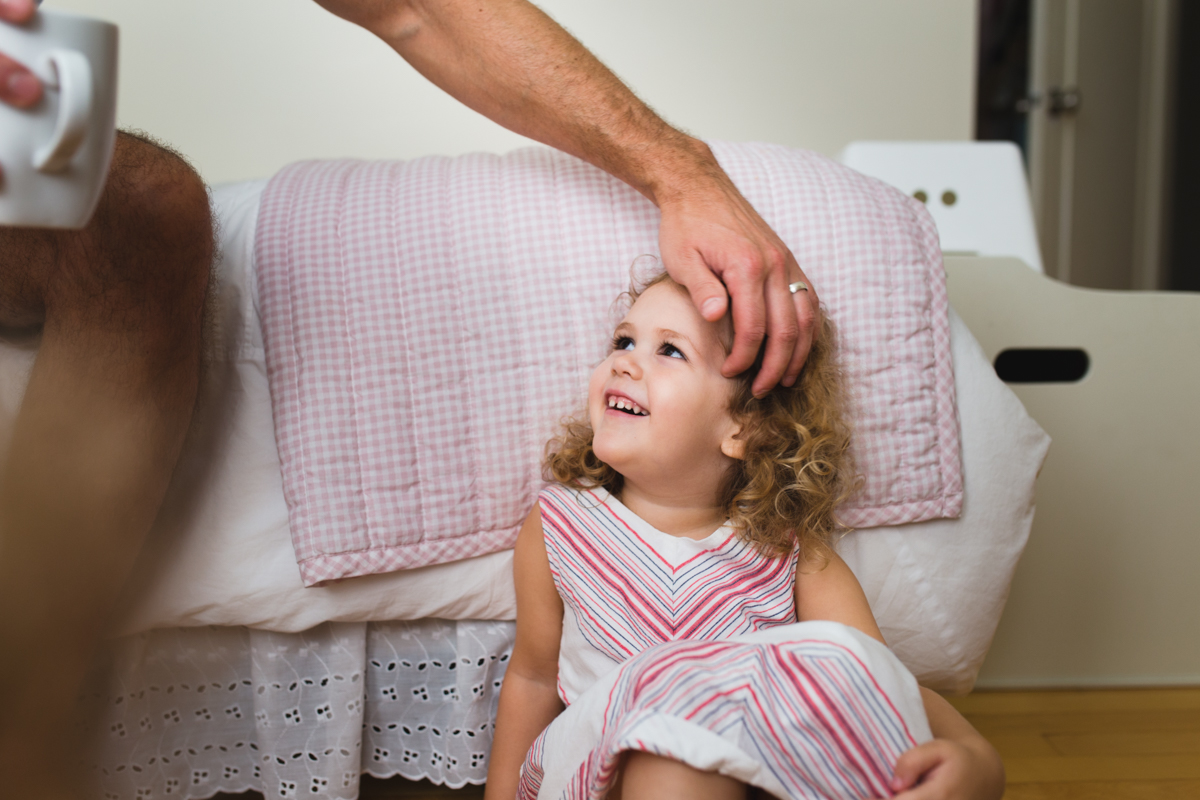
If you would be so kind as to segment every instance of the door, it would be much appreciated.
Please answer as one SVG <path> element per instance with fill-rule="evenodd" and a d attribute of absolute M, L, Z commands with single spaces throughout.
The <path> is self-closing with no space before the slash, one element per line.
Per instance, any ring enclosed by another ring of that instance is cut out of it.
<path fill-rule="evenodd" d="M 1034 0 L 1031 54 L 1029 141 L 1030 181 L 1046 273 L 1075 285 L 1114 289 L 1155 289 L 1164 286 L 1164 230 L 1172 36 L 1177 0 Z"/>

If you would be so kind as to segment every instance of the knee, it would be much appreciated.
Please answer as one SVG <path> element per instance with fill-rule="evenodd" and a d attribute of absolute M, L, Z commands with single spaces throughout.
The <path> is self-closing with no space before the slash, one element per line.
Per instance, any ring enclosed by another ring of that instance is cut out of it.
<path fill-rule="evenodd" d="M 642 798 L 654 798 L 658 800 L 673 798 L 720 800 L 747 800 L 748 786 L 736 780 L 718 773 L 698 770 L 680 761 L 648 752 L 636 751 L 626 751 L 617 784 L 609 795 L 609 800 L 638 800 Z"/>
<path fill-rule="evenodd" d="M 121 254 L 120 263 L 112 267 L 132 273 L 121 277 L 134 278 L 149 290 L 182 300 L 201 302 L 211 268 L 214 249 L 214 233 L 208 192 L 203 180 L 181 156 L 167 148 L 142 137 L 123 132 L 118 135 L 108 182 L 93 222 L 94 235 L 105 238 L 108 249 Z"/>
<path fill-rule="evenodd" d="M 80 236 L 60 250 L 60 284 L 48 293 L 47 314 L 51 314 L 50 304 L 76 307 L 84 297 L 92 312 L 110 312 L 110 318 L 127 320 L 141 326 L 167 323 L 184 334 L 198 331 L 214 255 L 214 230 L 206 185 L 184 159 L 168 149 L 139 136 L 123 133 L 118 134 L 108 181 L 92 220 Z"/>
<path fill-rule="evenodd" d="M 208 238 L 208 242 L 195 241 L 194 245 L 211 244 L 211 218 L 206 186 L 184 157 L 164 144 L 147 138 L 145 134 L 120 131 L 117 136 L 109 175 L 97 214 L 97 221 L 103 223 L 105 217 L 120 224 L 155 223 L 164 236 Z"/>

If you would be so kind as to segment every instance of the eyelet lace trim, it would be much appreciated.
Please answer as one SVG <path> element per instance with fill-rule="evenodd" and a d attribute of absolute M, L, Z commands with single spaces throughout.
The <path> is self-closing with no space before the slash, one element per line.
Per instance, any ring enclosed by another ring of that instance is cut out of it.
<path fill-rule="evenodd" d="M 501 681 L 511 653 L 516 628 L 512 622 L 421 620 L 383 623 L 328 623 L 298 634 L 220 627 L 165 629 L 115 640 L 105 647 L 85 691 L 82 719 L 88 720 L 89 762 L 98 790 L 104 800 L 199 799 L 221 792 L 261 791 L 266 798 L 357 798 L 360 774 L 428 780 L 455 788 L 484 783 Z"/>

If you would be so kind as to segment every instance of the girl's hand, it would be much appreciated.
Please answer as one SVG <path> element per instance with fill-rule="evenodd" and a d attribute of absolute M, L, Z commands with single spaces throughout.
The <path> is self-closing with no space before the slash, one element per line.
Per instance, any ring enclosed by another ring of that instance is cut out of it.
<path fill-rule="evenodd" d="M 892 787 L 896 794 L 893 800 L 1000 800 L 1004 792 L 1005 778 L 1003 765 L 996 751 L 989 746 L 983 748 L 945 739 L 935 739 L 906 751 L 897 762 Z"/>

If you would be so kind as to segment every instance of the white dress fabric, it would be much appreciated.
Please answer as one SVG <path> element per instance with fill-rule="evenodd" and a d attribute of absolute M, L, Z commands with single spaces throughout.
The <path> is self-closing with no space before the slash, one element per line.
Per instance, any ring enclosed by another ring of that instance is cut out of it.
<path fill-rule="evenodd" d="M 702 541 L 678 539 L 655 529 L 604 491 L 578 491 L 557 485 L 544 490 L 539 499 L 550 567 L 565 610 L 558 688 L 568 707 L 536 740 L 522 767 L 518 798 L 602 799 L 612 787 L 623 751 L 634 750 L 664 755 L 705 771 L 716 771 L 784 798 L 816 800 L 889 796 L 895 762 L 903 752 L 931 737 L 916 680 L 884 645 L 846 626 L 829 622 L 796 623 L 792 582 L 796 557 L 766 558 L 724 527 Z"/>

